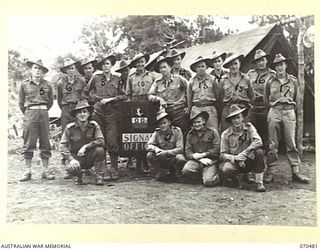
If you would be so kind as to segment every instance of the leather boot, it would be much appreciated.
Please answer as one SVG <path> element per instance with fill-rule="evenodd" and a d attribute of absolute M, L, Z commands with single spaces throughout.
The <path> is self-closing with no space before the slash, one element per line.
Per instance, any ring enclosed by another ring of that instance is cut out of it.
<path fill-rule="evenodd" d="M 110 153 L 109 156 L 110 154 L 110 161 L 111 165 L 109 169 L 110 177 L 111 175 L 111 180 L 117 180 L 119 179 L 118 166 L 118 155 L 114 153 Z"/>
<path fill-rule="evenodd" d="M 256 190 L 258 192 L 265 192 L 266 190 L 266 189 L 263 184 L 263 172 L 261 173 L 255 173 Z"/>
<path fill-rule="evenodd" d="M 41 177 L 42 179 L 53 180 L 55 179 L 55 176 L 52 170 L 50 169 L 49 171 L 49 159 L 47 158 L 43 158 L 41 159 L 42 161 L 42 175 Z"/>
<path fill-rule="evenodd" d="M 104 185 L 102 173 L 102 170 L 104 165 L 104 161 L 100 162 L 95 162 L 96 178 L 96 185 Z"/>
<path fill-rule="evenodd" d="M 274 180 L 274 175 L 273 177 L 274 173 L 273 175 L 274 171 L 274 167 L 269 165 L 268 164 L 266 171 L 265 176 L 264 174 L 263 182 L 269 184 L 267 183 L 272 183 Z"/>
<path fill-rule="evenodd" d="M 31 178 L 31 171 L 32 159 L 25 159 L 25 171 L 23 175 L 19 180 L 21 182 L 29 181 Z"/>

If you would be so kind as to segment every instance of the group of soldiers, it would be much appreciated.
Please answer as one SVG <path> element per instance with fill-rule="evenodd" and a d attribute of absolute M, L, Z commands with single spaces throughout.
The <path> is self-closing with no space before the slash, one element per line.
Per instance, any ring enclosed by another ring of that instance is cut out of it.
<path fill-rule="evenodd" d="M 309 183 L 309 179 L 298 172 L 300 161 L 295 141 L 296 117 L 295 113 L 298 94 L 298 83 L 295 77 L 286 72 L 291 60 L 278 53 L 269 64 L 270 56 L 260 49 L 256 50 L 252 63 L 254 68 L 245 74 L 239 70 L 244 57 L 240 54 L 219 52 L 214 51 L 209 57 L 198 57 L 190 66 L 193 76 L 190 71 L 181 67 L 181 63 L 187 53 L 172 49 L 165 56 L 161 55 L 152 61 L 148 54 L 139 53 L 130 62 L 122 60 L 116 70 L 121 76 L 113 74 L 111 70 L 116 63 L 116 57 L 112 55 L 105 56 L 102 60 L 87 59 L 82 62 L 66 59 L 60 70 L 64 75 L 57 82 L 57 98 L 61 111 L 61 122 L 63 134 L 60 143 L 62 163 L 66 165 L 66 178 L 74 178 L 76 184 L 82 184 L 82 175 L 85 169 L 95 168 L 97 185 L 104 185 L 104 169 L 106 165 L 106 150 L 111 159 L 108 172 L 112 179 L 118 179 L 119 136 L 118 129 L 119 103 L 128 100 L 158 102 L 159 106 L 156 122 L 157 128 L 146 145 L 147 155 L 145 160 L 156 172 L 155 178 L 160 181 L 196 182 L 200 181 L 206 186 L 214 186 L 226 181 L 237 187 L 241 187 L 240 174 L 245 173 L 248 182 L 256 183 L 256 190 L 262 192 L 266 190 L 264 183 L 269 183 L 273 181 L 274 168 L 278 162 L 278 149 L 282 130 L 288 159 L 292 173 L 292 181 L 300 183 Z M 49 124 L 48 111 L 53 103 L 52 87 L 43 77 L 48 70 L 39 60 L 26 62 L 31 69 L 31 77 L 22 82 L 19 94 L 19 107 L 24 114 L 23 127 L 23 135 L 24 143 L 22 151 L 25 161 L 25 171 L 20 181 L 27 181 L 31 179 L 31 165 L 38 138 L 43 169 L 42 178 L 50 180 L 55 178 L 53 168 L 47 163 L 51 155 L 49 137 Z M 79 78 L 77 71 L 83 76 Z M 209 73 L 209 68 L 214 69 Z"/>

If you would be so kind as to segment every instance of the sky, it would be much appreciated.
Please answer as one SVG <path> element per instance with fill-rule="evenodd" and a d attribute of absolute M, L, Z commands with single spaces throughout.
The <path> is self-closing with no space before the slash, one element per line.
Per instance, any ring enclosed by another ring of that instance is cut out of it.
<path fill-rule="evenodd" d="M 83 24 L 95 18 L 94 16 L 12 16 L 7 19 L 7 30 L 8 48 L 20 51 L 25 58 L 41 58 L 46 62 L 50 64 L 52 63 L 54 58 L 69 52 L 73 53 L 79 49 L 74 45 L 80 35 Z M 248 24 L 248 20 L 250 20 L 251 16 L 232 16 L 227 20 L 221 20 L 216 24 L 224 31 L 229 28 L 236 29 L 240 32 L 254 28 L 256 26 Z"/>

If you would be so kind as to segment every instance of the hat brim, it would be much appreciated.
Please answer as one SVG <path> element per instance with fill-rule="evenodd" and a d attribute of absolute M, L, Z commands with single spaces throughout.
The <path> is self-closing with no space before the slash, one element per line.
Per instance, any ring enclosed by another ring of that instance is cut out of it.
<path fill-rule="evenodd" d="M 76 109 L 75 109 L 70 112 L 71 116 L 75 117 L 75 116 L 77 112 L 78 111 L 84 109 L 88 109 L 88 110 L 91 114 L 93 110 L 93 106 L 89 105 L 89 106 Z"/>
<path fill-rule="evenodd" d="M 229 60 L 225 63 L 223 65 L 224 68 L 229 68 L 231 63 L 235 60 L 238 59 L 239 59 L 240 63 L 243 61 L 244 57 L 244 55 L 239 55 L 239 56 L 229 59 L 231 60 L 226 59 Z"/>
<path fill-rule="evenodd" d="M 186 54 L 186 52 L 181 52 L 177 54 L 169 57 L 173 58 L 171 59 L 173 59 L 178 56 L 180 56 L 182 61 Z"/>
<path fill-rule="evenodd" d="M 168 114 L 167 114 L 162 117 L 158 119 L 157 118 L 155 122 L 154 123 L 154 124 L 158 124 L 159 122 L 165 118 L 166 118 L 171 121 L 172 120 L 170 115 Z"/>
<path fill-rule="evenodd" d="M 93 60 L 91 61 L 90 61 L 83 63 L 80 65 L 79 66 L 78 70 L 80 74 L 84 76 L 85 75 L 84 71 L 83 67 L 84 69 L 84 66 L 90 63 L 93 65 L 94 69 L 98 68 L 97 67 L 97 62 L 98 64 L 97 60 Z"/>
<path fill-rule="evenodd" d="M 33 64 L 34 64 L 38 66 L 42 69 L 43 73 L 47 73 L 49 70 L 49 69 L 39 64 L 32 61 L 27 61 L 26 63 L 29 68 L 31 68 Z"/>
<path fill-rule="evenodd" d="M 221 57 L 223 62 L 224 61 L 225 61 L 227 54 L 225 53 L 221 53 L 219 54 L 218 54 L 215 56 L 211 58 L 212 62 L 214 61 L 212 60 L 218 59 L 216 58 Z"/>
<path fill-rule="evenodd" d="M 116 56 L 112 55 L 110 55 L 104 58 L 99 62 L 98 61 L 97 66 L 96 68 L 100 70 L 102 70 L 102 65 L 106 60 L 110 60 L 113 67 L 115 65 L 116 61 Z"/>
<path fill-rule="evenodd" d="M 156 62 L 153 66 L 154 71 L 158 73 L 160 73 L 160 69 L 159 68 L 161 63 L 166 62 L 168 63 L 171 68 L 173 65 L 173 61 L 172 57 L 167 57 L 165 58 L 164 58 Z"/>
<path fill-rule="evenodd" d="M 258 61 L 260 59 L 265 57 L 265 59 L 266 57 L 268 61 L 270 59 L 270 55 L 269 54 L 265 54 L 267 55 L 264 55 L 252 60 L 252 64 L 255 64 L 257 60 Z"/>
<path fill-rule="evenodd" d="M 206 122 L 209 118 L 209 116 L 208 112 L 204 111 L 201 112 L 196 115 L 192 117 L 190 117 L 190 121 L 192 122 L 193 120 L 200 116 L 204 118 Z"/>
<path fill-rule="evenodd" d="M 210 67 L 211 63 L 211 59 L 207 58 L 203 58 L 203 59 L 195 61 L 195 62 L 190 65 L 190 69 L 194 72 L 196 72 L 196 65 L 201 62 L 205 62 L 208 68 Z"/>
<path fill-rule="evenodd" d="M 130 64 L 128 64 L 124 66 L 119 68 L 120 69 L 115 70 L 115 72 L 122 73 L 122 71 L 126 68 L 130 68 L 129 65 Z"/>
<path fill-rule="evenodd" d="M 66 74 L 67 73 L 66 70 L 69 66 L 73 65 L 77 66 L 76 67 L 78 71 L 81 64 L 78 60 L 77 62 L 73 63 L 70 64 L 62 67 L 60 69 L 61 72 Z"/>
<path fill-rule="evenodd" d="M 151 55 L 146 54 L 144 55 L 143 55 L 132 60 L 129 65 L 130 68 L 136 68 L 136 62 L 142 58 L 145 58 L 146 60 L 146 64 L 148 63 L 150 56 Z"/>
<path fill-rule="evenodd" d="M 249 110 L 246 108 L 244 108 L 238 111 L 228 115 L 225 119 L 225 120 L 227 123 L 231 123 L 232 116 L 233 117 L 237 115 L 242 114 L 243 114 L 245 118 L 245 116 L 247 116 Z"/>
<path fill-rule="evenodd" d="M 275 68 L 276 64 L 278 64 L 282 62 L 291 63 L 292 59 L 291 58 L 287 58 L 282 60 L 281 61 L 275 62 L 270 63 L 270 67 Z"/>

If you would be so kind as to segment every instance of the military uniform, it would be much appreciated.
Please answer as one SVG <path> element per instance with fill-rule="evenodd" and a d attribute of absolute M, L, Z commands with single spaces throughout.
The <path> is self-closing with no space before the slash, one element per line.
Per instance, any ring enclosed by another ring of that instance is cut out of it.
<path fill-rule="evenodd" d="M 249 116 L 250 122 L 254 125 L 262 139 L 265 150 L 268 146 L 268 124 L 267 120 L 268 110 L 268 106 L 265 105 L 264 100 L 264 94 L 266 83 L 270 77 L 274 77 L 276 73 L 274 70 L 267 68 L 266 72 L 260 74 L 258 70 L 252 69 L 248 71 L 247 75 L 249 78 L 255 92 L 255 98 L 250 104 Z"/>
<path fill-rule="evenodd" d="M 255 96 L 254 90 L 252 85 L 248 77 L 241 72 L 241 78 L 237 83 L 233 83 L 230 79 L 230 74 L 225 75 L 222 79 L 221 84 L 221 92 L 222 90 L 221 98 L 224 104 L 224 107 L 222 112 L 221 121 L 221 131 L 224 131 L 230 125 L 225 122 L 226 117 L 229 113 L 231 104 L 235 104 L 240 107 L 244 108 L 248 108 L 251 101 L 254 100 Z"/>
<path fill-rule="evenodd" d="M 146 71 L 141 74 L 137 72 L 133 73 L 131 76 L 129 76 L 126 88 L 126 95 L 130 97 L 131 97 L 132 100 L 141 100 L 145 101 L 147 100 L 147 96 L 152 84 L 155 80 L 155 76 L 152 72 L 148 71 Z"/>
<path fill-rule="evenodd" d="M 152 136 L 147 143 L 146 147 L 148 152 L 147 158 L 152 166 L 156 169 L 158 178 L 162 178 L 169 172 L 177 176 L 179 175 L 184 164 L 186 160 L 183 154 L 183 147 L 184 149 L 183 140 L 183 135 L 181 130 L 179 127 L 171 126 L 167 134 L 163 132 L 158 128 L 156 129 Z M 160 149 L 169 151 L 169 154 L 160 155 L 160 156 L 156 154 L 156 149 Z"/>
<path fill-rule="evenodd" d="M 182 68 L 180 68 L 178 74 L 179 75 L 183 77 L 187 80 L 189 81 L 191 78 L 192 77 L 191 72 L 186 69 Z M 173 74 L 173 67 L 171 70 L 171 74 Z"/>
<path fill-rule="evenodd" d="M 23 136 L 24 144 L 22 149 L 22 153 L 25 159 L 33 159 L 33 152 L 36 148 L 36 144 L 38 139 L 40 144 L 40 157 L 47 159 L 51 157 L 51 148 L 49 138 L 49 120 L 48 111 L 53 104 L 53 92 L 52 87 L 48 81 L 41 79 L 39 84 L 34 83 L 31 78 L 29 78 L 22 82 L 20 87 L 19 94 L 19 109 L 23 112 L 24 116 L 23 121 Z"/>
<path fill-rule="evenodd" d="M 298 82 L 295 76 L 287 74 L 287 76 L 282 83 L 276 76 L 270 78 L 266 85 L 265 98 L 266 103 L 270 105 L 268 116 L 269 146 L 268 163 L 273 165 L 278 158 L 278 149 L 280 137 L 280 126 L 282 123 L 284 130 L 284 137 L 289 163 L 292 168 L 297 168 L 300 162 L 300 160 L 296 146 L 295 140 L 296 120 L 295 108 L 298 96 Z"/>
<path fill-rule="evenodd" d="M 182 174 L 188 179 L 193 178 L 195 174 L 197 178 L 199 174 L 202 176 L 203 185 L 208 186 L 214 186 L 219 183 L 218 164 L 219 155 L 220 139 L 219 135 L 216 129 L 212 130 L 204 126 L 204 129 L 198 132 L 194 128 L 189 131 L 186 139 L 185 154 L 188 161 L 182 169 Z M 193 153 L 206 153 L 206 158 L 210 159 L 210 163 L 208 166 L 201 163 L 200 161 L 193 158 Z"/>
<path fill-rule="evenodd" d="M 81 98 L 82 92 L 86 84 L 86 83 L 84 79 L 77 76 L 74 77 L 74 81 L 72 83 L 67 80 L 69 79 L 65 76 L 66 77 L 62 77 L 58 80 L 57 87 L 57 98 L 58 104 L 61 109 L 61 122 L 62 130 L 63 132 L 66 126 L 66 125 L 74 120 L 70 113 L 75 108 L 76 104 Z"/>
<path fill-rule="evenodd" d="M 207 127 L 211 129 L 218 129 L 218 118 L 217 111 L 215 106 L 217 102 L 220 98 L 220 94 L 219 87 L 217 83 L 214 78 L 207 74 L 206 74 L 203 80 L 200 80 L 197 75 L 193 77 L 190 81 L 188 85 L 188 98 L 192 108 L 190 109 L 197 110 L 197 112 L 205 111 L 209 114 L 209 118 L 207 122 Z"/>
<path fill-rule="evenodd" d="M 104 145 L 104 138 L 99 126 L 97 122 L 93 121 L 89 121 L 87 125 L 84 130 L 81 129 L 77 121 L 68 124 L 65 129 L 60 142 L 60 148 L 62 155 L 66 158 L 69 164 L 75 158 L 80 164 L 81 169 L 89 169 L 95 165 L 96 165 L 96 172 L 101 171 L 102 165 L 105 158 Z M 83 156 L 78 156 L 77 154 L 80 148 L 86 144 L 86 154 Z M 72 174 L 77 175 L 81 175 L 81 170 L 72 172 Z"/>
<path fill-rule="evenodd" d="M 163 77 L 157 79 L 152 85 L 148 94 L 150 99 L 157 97 L 161 98 L 167 103 L 163 104 L 160 100 L 160 104 L 165 110 L 172 118 L 172 123 L 173 125 L 181 128 L 183 133 L 185 134 L 189 127 L 188 122 L 188 118 L 184 110 L 187 106 L 187 86 L 188 84 L 186 79 L 181 76 L 170 75 L 169 81 L 165 81 Z"/>

